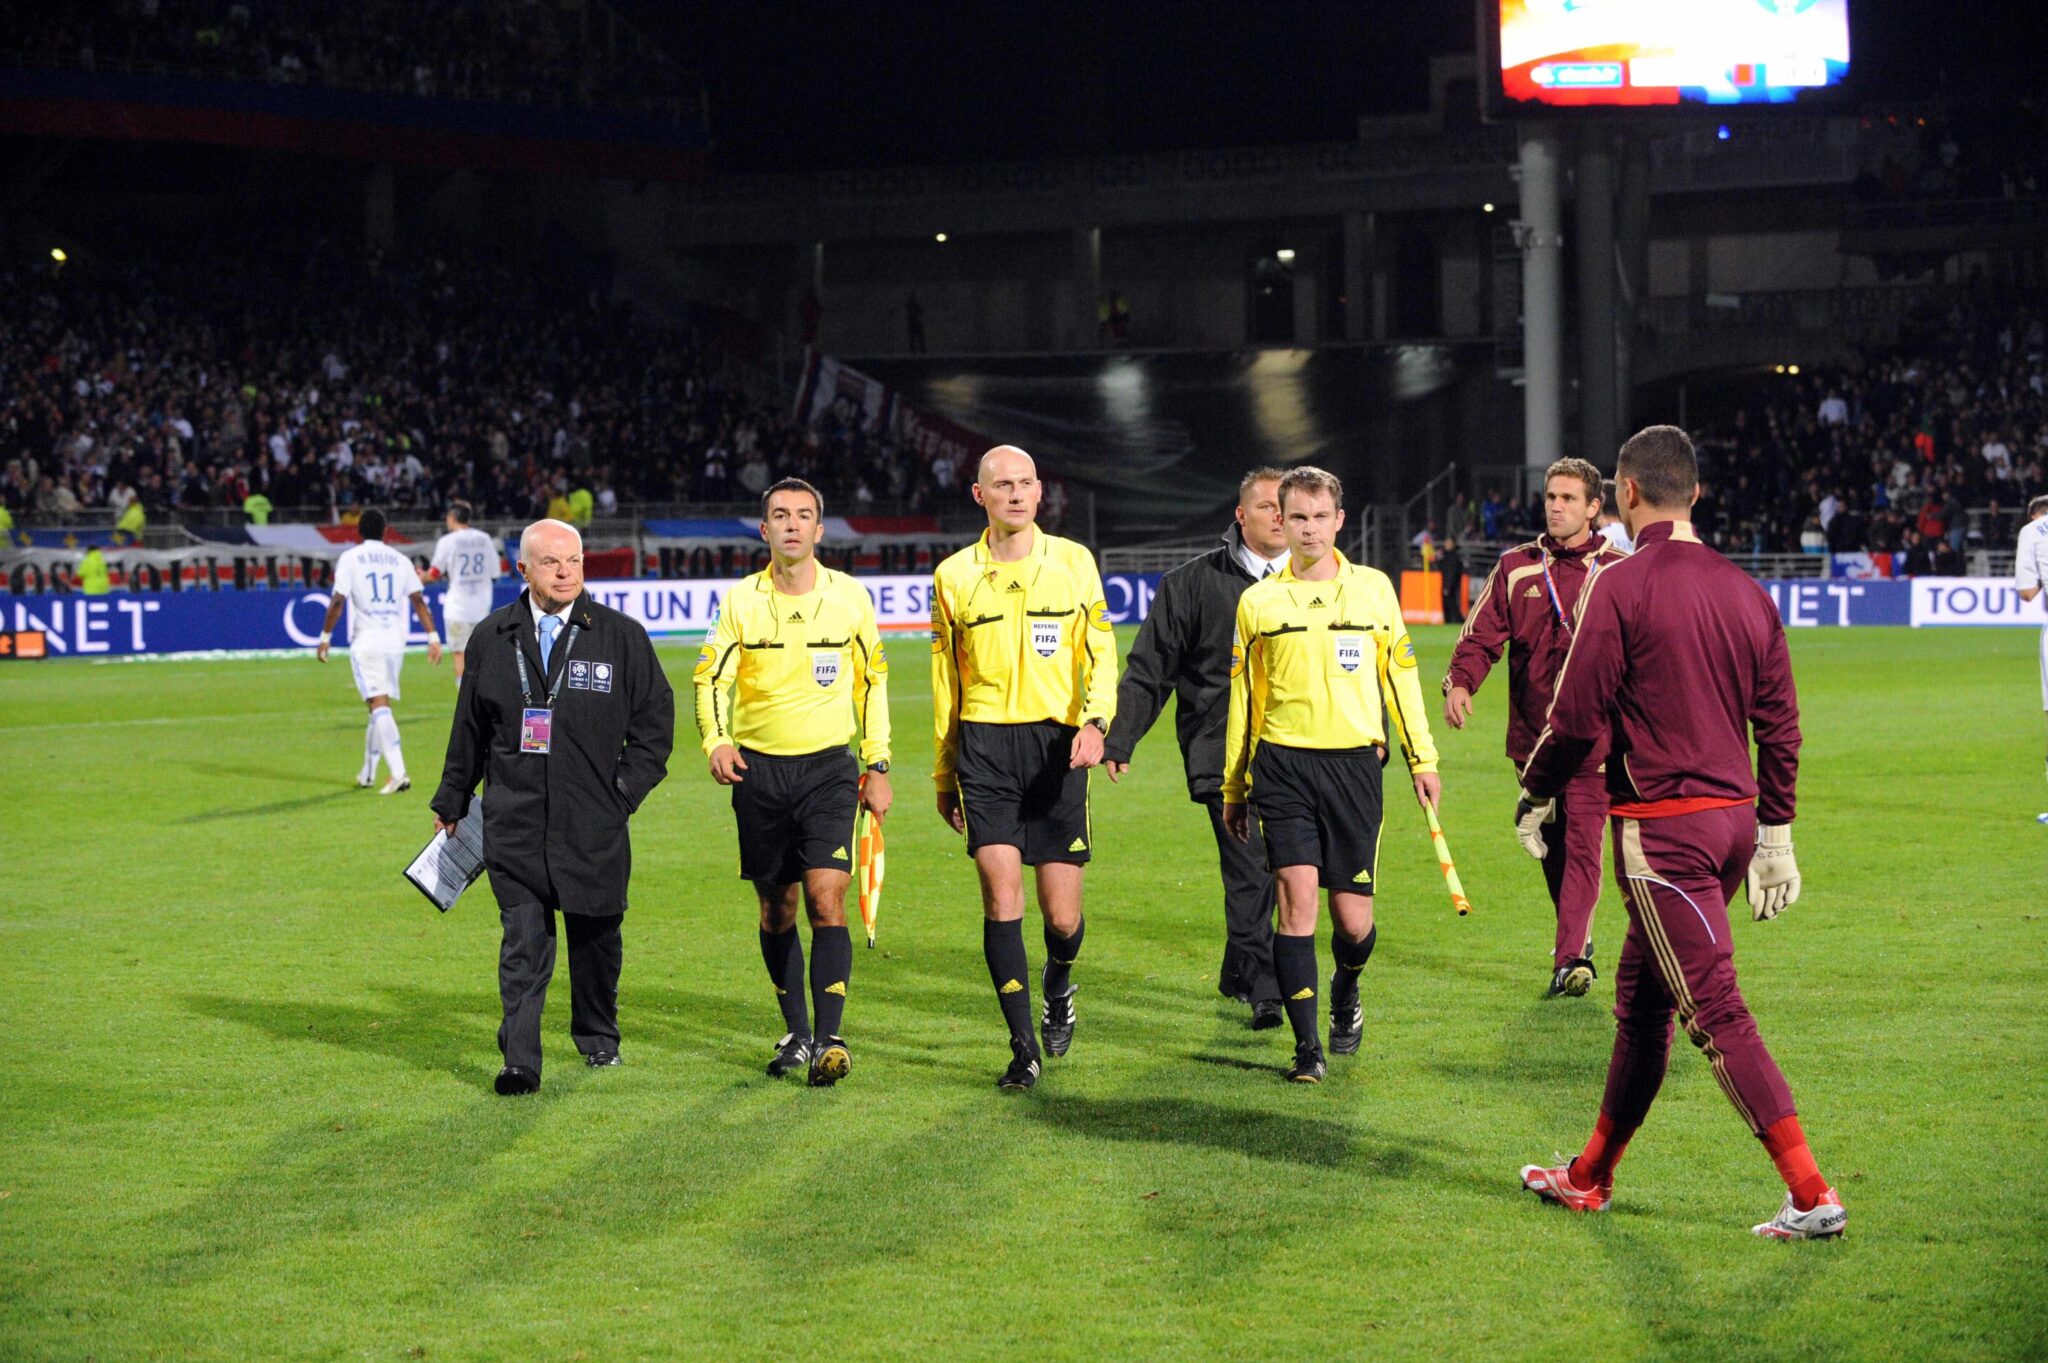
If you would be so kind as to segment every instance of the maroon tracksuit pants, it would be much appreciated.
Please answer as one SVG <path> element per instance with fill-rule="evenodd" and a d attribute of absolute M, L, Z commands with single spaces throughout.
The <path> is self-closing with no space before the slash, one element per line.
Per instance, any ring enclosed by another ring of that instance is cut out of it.
<path fill-rule="evenodd" d="M 1727 905 L 1744 878 L 1755 847 L 1755 806 L 1744 805 L 1650 819 L 1614 817 L 1617 875 L 1630 920 L 1615 979 L 1617 1032 L 1601 1110 L 1624 1137 L 1639 1126 L 1657 1094 L 1666 1069 L 1674 1016 L 1709 1062 L 1720 1086 L 1756 1135 L 1795 1110 L 1789 1088 L 1762 1041 L 1737 984 Z"/>
<path fill-rule="evenodd" d="M 1548 849 L 1542 861 L 1547 887 L 1556 910 L 1553 970 L 1561 968 L 1573 959 L 1587 956 L 1595 907 L 1599 896 L 1604 833 L 1610 804 L 1603 772 L 1596 769 L 1582 772 L 1568 783 L 1556 804 L 1557 821 L 1543 829 Z"/>

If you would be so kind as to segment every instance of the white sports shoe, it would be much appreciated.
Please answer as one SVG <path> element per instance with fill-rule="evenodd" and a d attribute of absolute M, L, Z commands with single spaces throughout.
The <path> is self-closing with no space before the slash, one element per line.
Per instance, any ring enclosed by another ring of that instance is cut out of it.
<path fill-rule="evenodd" d="M 1784 1240 L 1796 1240 L 1834 1238 L 1843 1235 L 1846 1223 L 1846 1212 L 1835 1190 L 1831 1186 L 1809 1211 L 1798 1211 L 1789 1192 L 1776 1215 L 1769 1221 L 1753 1227 L 1753 1233 L 1761 1237 Z"/>
<path fill-rule="evenodd" d="M 392 776 L 379 791 L 380 795 L 391 795 L 409 790 L 411 786 L 410 777 Z"/>

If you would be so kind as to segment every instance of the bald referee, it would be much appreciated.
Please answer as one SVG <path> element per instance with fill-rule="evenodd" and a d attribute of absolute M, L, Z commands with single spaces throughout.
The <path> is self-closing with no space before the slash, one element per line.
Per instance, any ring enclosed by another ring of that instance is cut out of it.
<path fill-rule="evenodd" d="M 1335 969 L 1330 988 L 1330 1051 L 1353 1055 L 1362 1040 L 1361 976 L 1375 945 L 1374 894 L 1382 816 L 1382 774 L 1391 724 L 1407 750 L 1416 795 L 1433 807 L 1442 793 L 1413 649 L 1392 582 L 1376 569 L 1352 564 L 1334 547 L 1344 522 L 1340 480 L 1321 469 L 1303 466 L 1286 473 L 1278 490 L 1290 560 L 1283 572 L 1246 588 L 1238 605 L 1222 791 L 1224 828 L 1241 842 L 1250 840 L 1252 812 L 1257 813 L 1280 899 L 1273 954 L 1279 990 L 1297 1044 L 1289 1081 L 1320 1084 L 1327 1067 L 1317 1033 L 1315 934 L 1322 890 L 1329 892 Z"/>
<path fill-rule="evenodd" d="M 1034 524 L 1042 489 L 1031 456 L 1014 446 L 997 446 L 982 456 L 972 494 L 989 518 L 981 540 L 944 560 L 935 571 L 931 611 L 938 813 L 966 842 L 981 881 L 984 956 L 1010 1036 L 1012 1061 L 997 1082 L 1007 1091 L 1029 1090 L 1040 1078 L 1041 1050 L 1031 1031 L 1027 957 L 1022 932 L 1022 867 L 1033 866 L 1047 954 L 1043 978 L 1043 1052 L 1063 1056 L 1071 1043 L 1076 1018 L 1071 973 L 1083 941 L 1082 873 L 1093 852 L 1088 806 L 1089 769 L 1100 763 L 1115 704 L 1118 665 L 1099 573 L 1087 547 L 1044 532 Z"/>
<path fill-rule="evenodd" d="M 1630 920 L 1616 972 L 1616 1034 L 1598 1119 L 1582 1155 L 1560 1167 L 1524 1166 L 1521 1183 L 1547 1201 L 1578 1211 L 1603 1211 L 1611 1201 L 1614 1170 L 1653 1102 L 1665 1076 L 1674 1016 L 1709 1063 L 1724 1093 L 1773 1160 L 1788 1190 L 1778 1214 L 1752 1229 L 1768 1239 L 1814 1239 L 1841 1235 L 1847 1215 L 1809 1150 L 1787 1084 L 1760 1036 L 1737 981 L 1727 903 L 1745 881 L 1754 919 L 1767 921 L 1798 900 L 1801 885 L 1791 837 L 1800 736 L 1797 702 L 1784 631 L 1774 604 L 1754 580 L 1699 540 L 1689 518 L 1699 487 L 1691 440 L 1675 426 L 1652 426 L 1631 437 L 1620 449 L 1616 476 L 1619 504 L 1636 551 L 1589 582 L 1547 722 L 1523 770 L 1522 832 L 1537 824 L 1588 758 L 1604 744 L 1619 886 Z"/>
<path fill-rule="evenodd" d="M 726 595 L 694 668 L 696 716 L 712 778 L 731 789 L 740 847 L 740 872 L 758 895 L 760 952 L 787 1028 L 766 1071 L 775 1078 L 807 1068 L 811 1086 L 831 1086 L 850 1071 L 850 1050 L 840 1032 L 853 960 L 845 915 L 858 805 L 881 820 L 891 806 L 887 666 L 871 599 L 860 582 L 817 564 L 814 551 L 823 534 L 821 494 L 809 483 L 789 477 L 764 491 L 761 533 L 771 552 L 770 567 L 743 580 Z M 795 923 L 800 895 L 812 929 L 809 1014 L 804 998 L 804 958 Z M 847 745 L 858 734 L 859 763 Z"/>

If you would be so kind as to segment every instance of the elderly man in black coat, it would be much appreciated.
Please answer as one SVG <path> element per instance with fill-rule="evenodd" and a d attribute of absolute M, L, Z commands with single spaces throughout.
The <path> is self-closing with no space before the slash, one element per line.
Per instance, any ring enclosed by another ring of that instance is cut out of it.
<path fill-rule="evenodd" d="M 540 1087 L 542 1009 L 555 960 L 557 910 L 567 928 L 574 1042 L 590 1067 L 618 1065 L 617 988 L 631 858 L 627 820 L 664 776 L 673 741 L 673 693 L 648 636 L 641 624 L 585 595 L 579 532 L 561 521 L 543 520 L 530 525 L 521 537 L 519 569 L 529 589 L 476 626 L 470 639 L 440 787 L 431 802 L 437 827 L 450 831 L 464 815 L 480 778 L 485 781 L 484 854 L 503 929 L 499 976 L 504 1015 L 498 1038 L 505 1063 L 494 1085 L 500 1095 L 531 1093 Z"/>

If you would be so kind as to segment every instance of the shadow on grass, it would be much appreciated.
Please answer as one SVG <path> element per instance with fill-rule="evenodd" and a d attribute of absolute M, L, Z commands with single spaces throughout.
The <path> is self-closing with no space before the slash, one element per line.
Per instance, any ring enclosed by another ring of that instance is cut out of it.
<path fill-rule="evenodd" d="M 353 789 L 340 789 L 317 795 L 271 802 L 253 806 L 207 810 L 190 815 L 178 821 L 182 825 L 193 825 L 233 819 L 256 818 L 291 812 L 357 796 L 361 793 Z"/>
<path fill-rule="evenodd" d="M 1194 1145 L 1279 1161 L 1329 1168 L 1352 1165 L 1360 1160 L 1351 1129 L 1340 1123 L 1323 1119 L 1275 1115 L 1269 1112 L 1224 1107 L 1182 1098 L 1096 1099 L 1048 1094 L 1043 1100 L 1020 1106 L 1031 1118 L 1076 1134 L 1121 1141 Z M 1412 1152 L 1392 1148 L 1367 1161 L 1391 1176 L 1408 1176 L 1416 1160 Z"/>
<path fill-rule="evenodd" d="M 387 1006 L 345 1004 L 313 999 L 251 999 L 215 994 L 187 994 L 183 1004 L 199 1015 L 248 1027 L 279 1042 L 311 1042 L 396 1060 L 423 1071 L 448 1074 L 467 1084 L 483 1086 L 496 1074 L 495 1033 L 499 1015 L 497 1001 L 485 987 L 472 994 L 386 988 Z"/>

